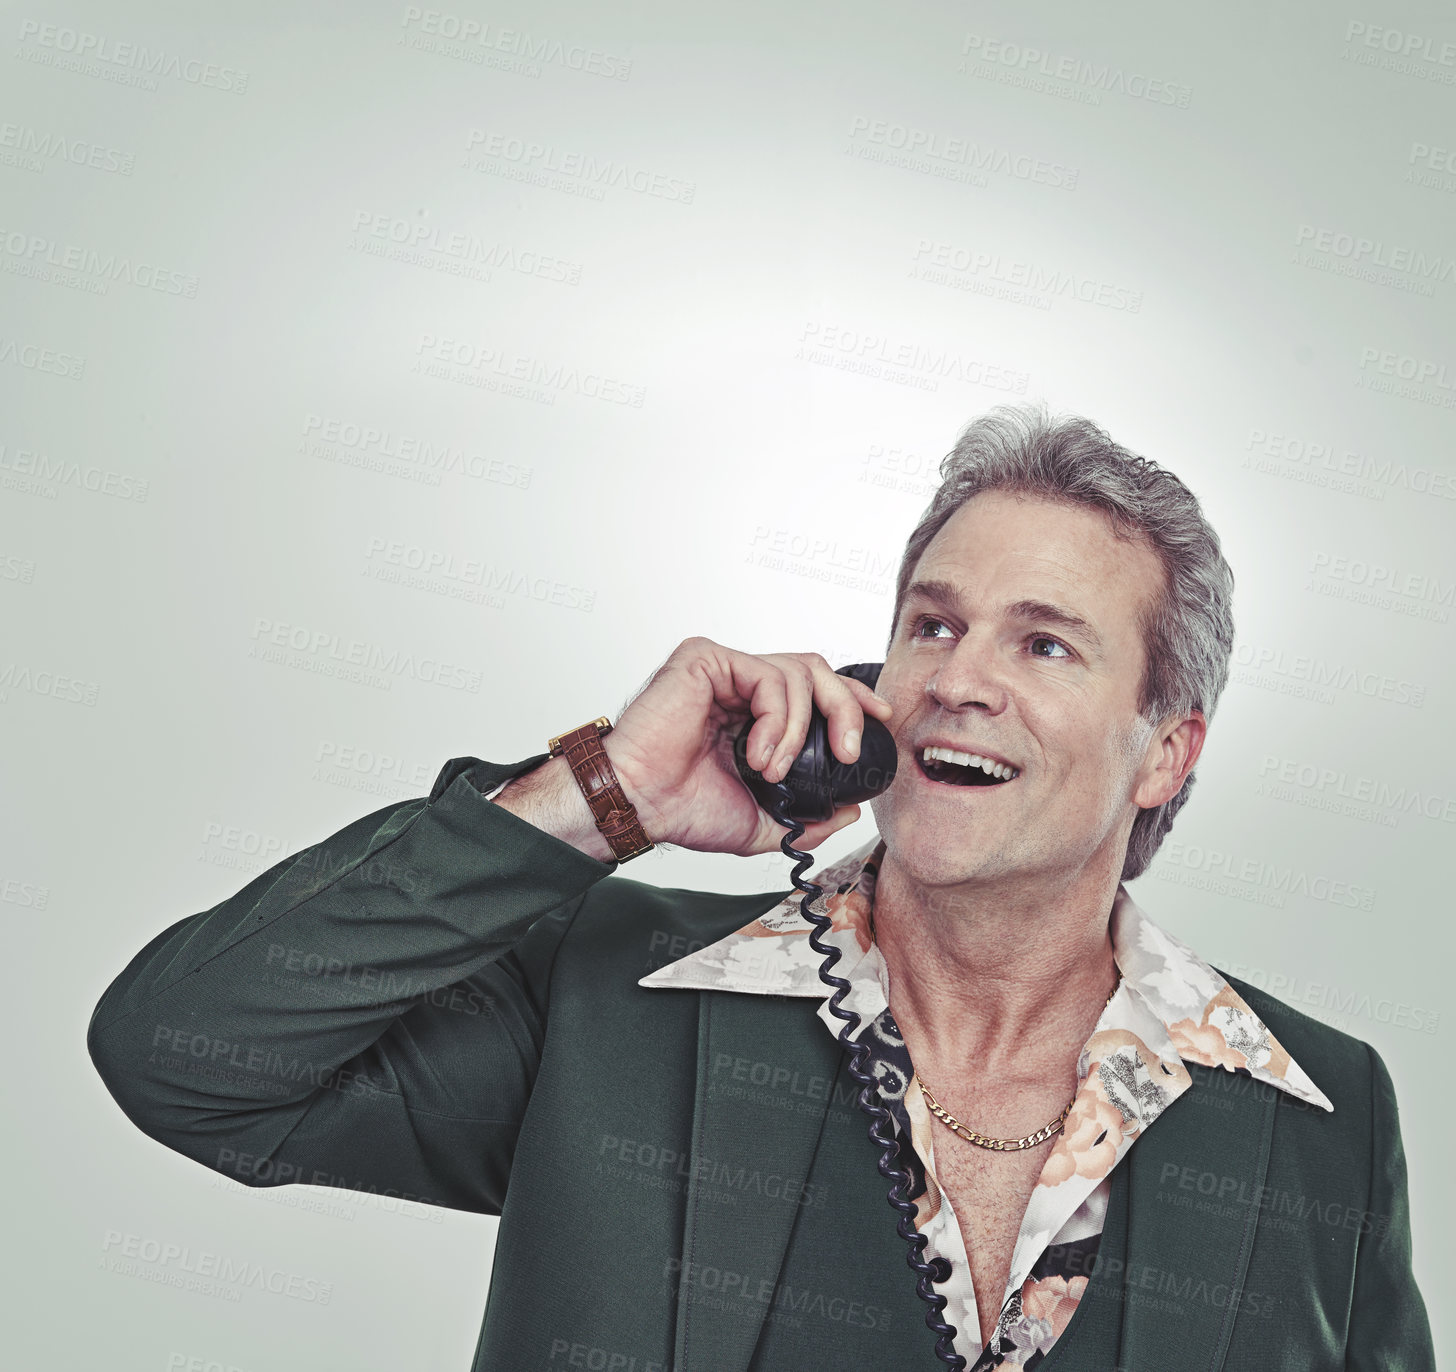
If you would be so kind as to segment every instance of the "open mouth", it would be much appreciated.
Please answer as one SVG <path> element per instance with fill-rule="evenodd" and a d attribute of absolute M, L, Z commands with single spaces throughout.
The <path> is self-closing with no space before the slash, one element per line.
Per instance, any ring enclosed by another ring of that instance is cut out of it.
<path fill-rule="evenodd" d="M 1007 764 L 975 754 L 961 752 L 937 746 L 928 746 L 917 752 L 917 761 L 923 774 L 930 780 L 952 785 L 980 787 L 1001 785 L 1019 776 L 1019 770 Z"/>

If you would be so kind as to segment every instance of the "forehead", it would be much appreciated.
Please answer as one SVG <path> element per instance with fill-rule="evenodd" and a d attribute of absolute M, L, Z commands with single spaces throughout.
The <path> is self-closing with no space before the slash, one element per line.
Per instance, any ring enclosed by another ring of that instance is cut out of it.
<path fill-rule="evenodd" d="M 982 614 L 1025 600 L 1046 601 L 1072 611 L 1094 626 L 1106 642 L 1137 636 L 1141 619 L 1160 590 L 1164 576 L 1158 556 L 1145 539 L 1120 536 L 1104 513 L 1089 507 L 997 490 L 978 494 L 958 509 L 937 533 L 920 558 L 911 581 L 943 580 L 960 587 Z"/>

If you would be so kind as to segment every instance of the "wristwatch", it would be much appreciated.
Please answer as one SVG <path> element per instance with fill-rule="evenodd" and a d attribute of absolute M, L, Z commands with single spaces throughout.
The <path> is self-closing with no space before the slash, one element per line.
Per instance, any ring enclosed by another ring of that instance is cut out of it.
<path fill-rule="evenodd" d="M 606 717 L 599 718 L 548 740 L 548 750 L 551 755 L 565 757 L 590 807 L 597 826 L 611 847 L 618 862 L 624 862 L 650 851 L 655 845 L 646 835 L 635 807 L 623 791 L 600 740 L 614 727 Z"/>

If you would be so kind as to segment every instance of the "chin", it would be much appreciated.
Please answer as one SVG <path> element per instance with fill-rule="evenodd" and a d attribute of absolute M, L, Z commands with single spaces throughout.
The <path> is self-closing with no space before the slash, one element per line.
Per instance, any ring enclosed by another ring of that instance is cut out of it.
<path fill-rule="evenodd" d="M 950 886 L 1002 874 L 1008 869 L 1000 844 L 972 844 L 964 832 L 936 832 L 924 827 L 900 823 L 886 815 L 886 822 L 877 826 L 886 844 L 887 852 L 902 871 L 918 883 L 928 886 Z"/>

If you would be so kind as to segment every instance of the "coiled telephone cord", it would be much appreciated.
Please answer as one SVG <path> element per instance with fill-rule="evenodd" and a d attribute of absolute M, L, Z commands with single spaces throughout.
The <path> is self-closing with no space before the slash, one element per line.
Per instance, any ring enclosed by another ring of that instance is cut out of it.
<path fill-rule="evenodd" d="M 806 826 L 791 817 L 788 810 L 793 798 L 789 788 L 781 782 L 771 784 L 777 796 L 770 814 L 786 830 L 780 849 L 796 863 L 790 875 L 795 888 L 804 893 L 799 904 L 802 915 L 815 926 L 809 936 L 809 944 L 823 959 L 818 976 L 835 991 L 828 1001 L 830 1013 L 844 1022 L 837 1039 L 849 1052 L 848 1072 L 860 1086 L 858 1107 L 870 1117 L 869 1138 L 884 1150 L 877 1163 L 881 1175 L 891 1182 L 887 1200 L 900 1215 L 896 1230 L 908 1244 L 907 1263 L 917 1275 L 916 1291 L 929 1307 L 924 1316 L 928 1328 L 938 1336 L 934 1347 L 937 1357 L 956 1372 L 965 1372 L 967 1360 L 952 1348 L 956 1329 L 944 1320 L 946 1297 L 932 1290 L 931 1282 L 944 1282 L 950 1274 L 950 1263 L 940 1256 L 927 1263 L 922 1256 L 929 1239 L 914 1228 L 915 1204 L 906 1196 L 912 1179 L 894 1164 L 900 1152 L 889 1111 L 877 1100 L 876 1080 L 863 1068 L 871 1050 L 864 1041 L 854 1042 L 849 1038 L 852 1026 L 860 1024 L 860 1016 L 840 1006 L 850 987 L 847 979 L 831 974 L 841 955 L 841 949 L 820 940 L 832 927 L 832 919 L 809 908 L 824 891 L 818 884 L 800 878 L 812 862 L 811 855 L 792 846 L 802 835 Z"/>

